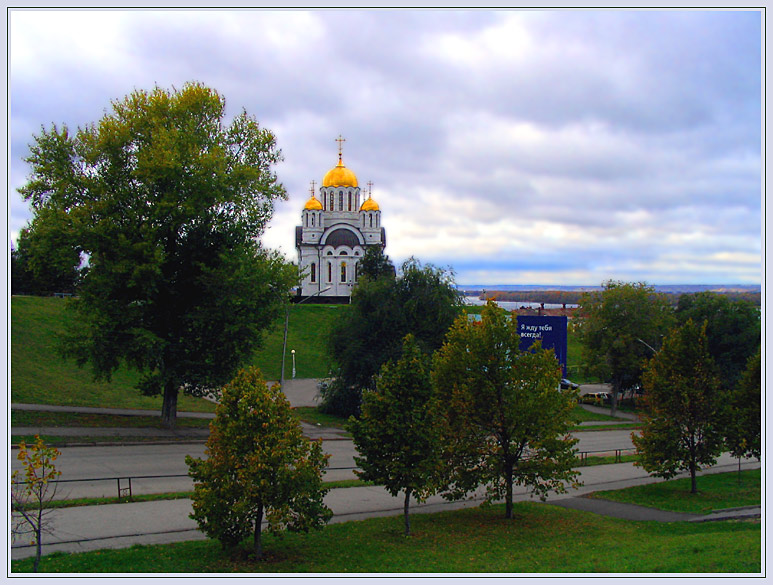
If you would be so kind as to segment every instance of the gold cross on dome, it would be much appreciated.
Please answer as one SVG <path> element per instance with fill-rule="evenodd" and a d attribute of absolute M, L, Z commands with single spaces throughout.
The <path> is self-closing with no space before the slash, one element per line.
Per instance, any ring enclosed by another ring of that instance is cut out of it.
<path fill-rule="evenodd" d="M 372 193 L 372 187 L 373 185 L 372 181 L 368 181 L 367 186 L 368 184 L 368 189 L 369 199 Z"/>
<path fill-rule="evenodd" d="M 311 183 L 311 184 L 310 192 L 313 198 L 315 195 L 315 189 L 316 181 L 312 180 Z"/>
<path fill-rule="evenodd" d="M 339 159 L 342 155 L 342 143 L 346 141 L 347 140 L 343 138 L 341 134 L 338 135 L 340 136 L 336 139 L 334 140 L 337 141 L 339 144 Z"/>

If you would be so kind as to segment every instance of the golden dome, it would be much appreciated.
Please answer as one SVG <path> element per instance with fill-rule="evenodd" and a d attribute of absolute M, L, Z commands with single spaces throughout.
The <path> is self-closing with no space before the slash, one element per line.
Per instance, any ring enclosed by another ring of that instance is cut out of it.
<path fill-rule="evenodd" d="M 337 166 L 327 172 L 324 177 L 322 183 L 322 187 L 358 187 L 357 179 L 354 173 L 343 165 L 341 156 L 339 153 L 339 161 Z"/>
<path fill-rule="evenodd" d="M 366 200 L 365 200 L 361 206 L 360 211 L 379 211 L 379 207 L 376 201 L 370 197 Z"/>
<path fill-rule="evenodd" d="M 322 203 L 318 200 L 317 200 L 314 195 L 305 203 L 304 210 L 322 210 L 323 208 Z"/>

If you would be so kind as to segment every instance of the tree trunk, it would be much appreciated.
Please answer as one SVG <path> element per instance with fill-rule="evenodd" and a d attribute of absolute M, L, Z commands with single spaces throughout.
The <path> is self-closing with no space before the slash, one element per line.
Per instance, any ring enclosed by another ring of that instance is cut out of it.
<path fill-rule="evenodd" d="M 410 496 L 411 492 L 410 488 L 405 490 L 404 511 L 405 536 L 410 536 L 410 519 L 409 512 Z"/>
<path fill-rule="evenodd" d="M 37 495 L 37 500 L 36 504 L 38 508 L 36 512 L 37 516 L 36 523 L 33 528 L 36 542 L 36 555 L 33 566 L 33 572 L 38 573 L 39 565 L 42 554 L 42 544 L 43 522 L 43 506 L 44 504 L 42 496 L 42 485 Z"/>
<path fill-rule="evenodd" d="M 254 553 L 256 560 L 262 559 L 262 531 L 263 505 L 261 504 L 258 508 L 258 512 L 257 517 L 255 522 L 254 533 Z"/>
<path fill-rule="evenodd" d="M 690 463 L 691 486 L 691 493 L 694 494 L 698 493 L 697 487 L 697 483 L 696 466 L 694 462 Z"/>
<path fill-rule="evenodd" d="M 620 384 L 618 380 L 613 380 L 612 384 L 611 393 L 611 409 L 610 416 L 616 416 L 617 406 L 617 398 Z"/>
<path fill-rule="evenodd" d="M 508 463 L 505 470 L 506 476 L 506 487 L 505 502 L 506 506 L 505 515 L 505 519 L 511 519 L 513 516 L 513 464 Z"/>
<path fill-rule="evenodd" d="M 167 428 L 174 429 L 176 424 L 177 405 L 178 397 L 178 386 L 174 381 L 170 380 L 165 383 L 162 408 L 162 425 Z"/>

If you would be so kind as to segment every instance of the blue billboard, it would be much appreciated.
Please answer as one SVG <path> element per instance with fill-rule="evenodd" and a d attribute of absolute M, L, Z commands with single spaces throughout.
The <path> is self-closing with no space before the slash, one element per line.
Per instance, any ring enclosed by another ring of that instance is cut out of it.
<path fill-rule="evenodd" d="M 522 316 L 517 316 L 518 330 L 520 337 L 520 351 L 528 351 L 535 341 L 541 340 L 543 349 L 554 349 L 557 358 L 562 367 L 562 375 L 566 378 L 567 356 L 567 325 L 568 321 L 566 316 Z"/>

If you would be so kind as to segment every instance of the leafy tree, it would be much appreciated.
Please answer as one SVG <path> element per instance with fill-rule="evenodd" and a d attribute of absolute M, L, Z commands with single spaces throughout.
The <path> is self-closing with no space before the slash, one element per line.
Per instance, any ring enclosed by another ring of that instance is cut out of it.
<path fill-rule="evenodd" d="M 12 247 L 10 257 L 11 289 L 11 294 L 28 294 L 33 292 L 33 277 L 29 268 L 26 257 L 16 248 Z"/>
<path fill-rule="evenodd" d="M 412 333 L 419 348 L 426 353 L 431 353 L 442 345 L 445 334 L 463 308 L 463 299 L 453 283 L 453 272 L 429 264 L 422 266 L 420 262 L 412 258 L 403 264 L 399 275 L 395 279 L 387 275 L 378 279 L 364 278 L 354 289 L 351 302 L 331 333 L 328 350 L 335 365 L 333 382 L 323 393 L 323 410 L 346 416 L 358 413 L 363 389 L 375 389 L 375 378 L 383 364 L 400 356 L 405 335 Z"/>
<path fill-rule="evenodd" d="M 280 533 L 282 529 L 305 531 L 323 526 L 333 513 L 322 502 L 327 491 L 322 485 L 322 472 L 329 456 L 323 454 L 320 442 L 305 438 L 288 402 L 277 385 L 268 388 L 259 370 L 252 368 L 240 372 L 224 389 L 206 445 L 207 460 L 186 457 L 190 477 L 194 478 L 193 511 L 191 516 L 207 535 L 220 541 L 224 549 L 233 549 L 252 534 L 254 556 L 260 559 L 262 555 L 261 533 L 264 517 L 271 532 Z"/>
<path fill-rule="evenodd" d="M 761 322 L 759 309 L 750 302 L 743 300 L 732 300 L 725 295 L 708 292 L 680 296 L 676 310 L 676 315 L 678 323 L 685 323 L 691 319 L 697 323 L 708 322 L 706 333 L 708 338 L 709 351 L 716 363 L 725 390 L 730 390 L 736 386 L 750 358 L 759 347 L 761 335 Z"/>
<path fill-rule="evenodd" d="M 640 384 L 644 363 L 660 346 L 664 335 L 673 322 L 673 313 L 666 295 L 656 293 L 653 288 L 643 283 L 629 283 L 607 281 L 603 290 L 584 294 L 580 302 L 582 315 L 579 329 L 586 371 L 612 384 L 612 415 L 616 414 L 618 393 L 631 389 Z"/>
<path fill-rule="evenodd" d="M 389 257 L 384 254 L 382 246 L 376 245 L 367 246 L 365 253 L 362 258 L 357 264 L 357 272 L 358 280 L 364 277 L 374 280 L 384 277 L 395 278 L 396 274 L 395 268 Z"/>
<path fill-rule="evenodd" d="M 23 440 L 20 444 L 17 458 L 23 467 L 14 471 L 11 477 L 11 505 L 12 537 L 16 538 L 29 534 L 33 535 L 32 544 L 36 545 L 36 554 L 32 570 L 37 573 L 42 551 L 42 536 L 46 529 L 53 509 L 47 505 L 55 498 L 57 484 L 54 482 L 62 473 L 56 469 L 54 462 L 61 453 L 55 448 L 46 446 L 40 437 L 36 435 L 34 444 L 28 446 Z"/>
<path fill-rule="evenodd" d="M 360 419 L 351 417 L 348 424 L 356 449 L 363 456 L 354 458 L 361 471 L 356 472 L 361 479 L 383 485 L 393 497 L 404 491 L 404 516 L 405 534 L 410 535 L 409 507 L 411 495 L 420 502 L 437 490 L 436 482 L 439 470 L 439 447 L 431 402 L 432 392 L 430 376 L 431 358 L 419 349 L 412 334 L 408 334 L 404 340 L 402 356 L 395 362 L 389 362 L 383 366 L 376 380 L 376 389 L 364 391 Z"/>
<path fill-rule="evenodd" d="M 726 414 L 726 443 L 734 457 L 755 457 L 759 459 L 761 455 L 761 347 L 754 354 L 748 361 L 747 366 L 736 387 L 732 392 L 728 403 L 729 407 Z"/>
<path fill-rule="evenodd" d="M 685 324 L 673 329 L 666 338 L 661 349 L 648 362 L 643 377 L 647 410 L 642 416 L 643 424 L 640 436 L 631 435 L 639 456 L 638 464 L 651 474 L 668 479 L 682 470 L 688 470 L 691 477 L 691 493 L 697 493 L 696 473 L 703 466 L 713 466 L 723 447 L 722 408 L 724 400 L 715 364 L 709 352 L 705 322 L 701 327 L 689 319 Z"/>
<path fill-rule="evenodd" d="M 464 316 L 459 317 L 449 332 L 446 343 L 435 355 L 432 377 L 438 408 L 447 477 L 445 497 L 457 499 L 485 484 L 489 500 L 505 498 L 505 518 L 512 518 L 513 485 L 528 485 L 544 499 L 549 490 L 565 491 L 566 481 L 575 485 L 577 474 L 572 468 L 576 462 L 573 447 L 577 442 L 569 433 L 573 425 L 571 415 L 577 400 L 577 391 L 562 392 L 559 388 L 561 369 L 552 350 L 542 350 L 539 342 L 532 346 L 532 351 L 521 352 L 517 321 L 490 303 L 483 309 L 481 322 L 472 323 Z"/>
<path fill-rule="evenodd" d="M 35 233 L 49 233 L 63 250 L 87 254 L 90 266 L 72 306 L 78 317 L 63 344 L 65 354 L 82 366 L 90 363 L 95 378 L 108 380 L 122 362 L 143 373 L 138 388 L 147 395 L 163 394 L 162 414 L 165 425 L 174 427 L 179 389 L 200 396 L 227 382 L 260 344 L 262 331 L 276 320 L 298 275 L 278 254 L 262 249 L 258 240 L 273 212 L 274 200 L 287 197 L 271 167 L 281 159 L 273 134 L 244 112 L 224 124 L 225 101 L 217 92 L 198 84 L 187 84 L 180 90 L 136 91 L 119 102 L 98 122 L 71 134 L 67 128 L 43 129 L 30 148 L 31 178 L 20 191 L 33 208 Z"/>
<path fill-rule="evenodd" d="M 79 250 L 72 245 L 71 230 L 67 225 L 65 213 L 47 209 L 42 209 L 26 228 L 21 230 L 18 239 L 18 248 L 16 255 L 24 288 L 22 292 L 38 294 L 49 294 L 55 292 L 74 293 L 79 282 L 81 257 Z"/>

